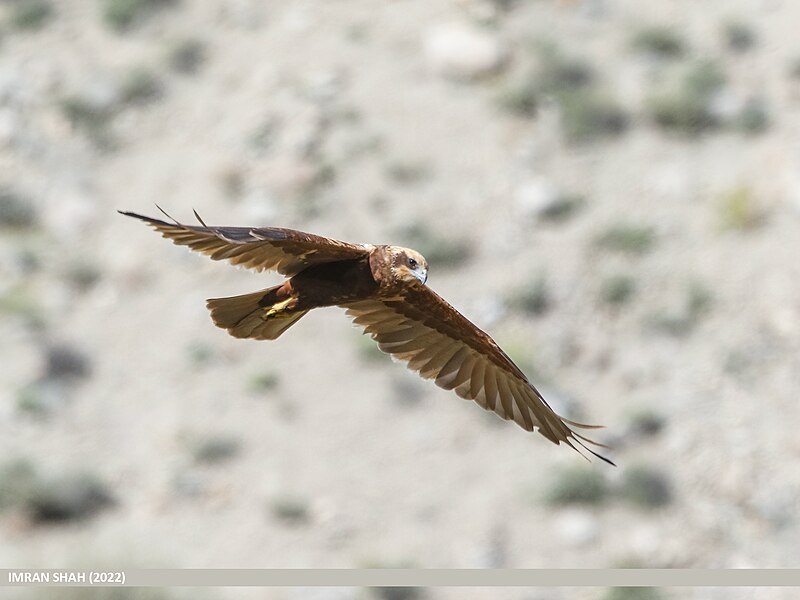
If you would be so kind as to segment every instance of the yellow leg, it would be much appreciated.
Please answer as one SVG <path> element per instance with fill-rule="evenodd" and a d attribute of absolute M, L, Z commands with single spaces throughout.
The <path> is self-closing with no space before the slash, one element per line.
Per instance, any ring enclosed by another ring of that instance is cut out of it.
<path fill-rule="evenodd" d="M 266 319 L 276 317 L 280 315 L 294 299 L 295 298 L 288 298 L 288 299 L 277 303 L 265 310 L 264 318 Z"/>

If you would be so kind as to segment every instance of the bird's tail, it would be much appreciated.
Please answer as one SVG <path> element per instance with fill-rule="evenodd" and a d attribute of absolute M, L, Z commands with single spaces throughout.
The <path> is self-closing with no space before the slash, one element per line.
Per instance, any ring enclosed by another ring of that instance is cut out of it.
<path fill-rule="evenodd" d="M 291 296 L 287 298 L 279 292 L 281 285 L 247 294 L 232 297 L 209 299 L 207 305 L 215 325 L 228 331 L 233 337 L 242 338 L 274 340 L 306 314 L 308 310 L 296 310 L 297 299 Z"/>

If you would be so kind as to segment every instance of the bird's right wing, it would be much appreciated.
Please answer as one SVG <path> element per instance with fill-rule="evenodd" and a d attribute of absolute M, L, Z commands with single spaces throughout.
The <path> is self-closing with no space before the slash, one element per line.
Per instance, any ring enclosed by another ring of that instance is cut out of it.
<path fill-rule="evenodd" d="M 344 260 L 355 260 L 366 257 L 372 246 L 347 243 L 329 238 L 290 229 L 216 226 L 212 227 L 206 226 L 198 216 L 201 226 L 184 225 L 176 221 L 172 223 L 130 212 L 118 211 L 122 214 L 141 220 L 178 245 L 184 245 L 215 260 L 227 260 L 233 264 L 258 271 L 273 270 L 287 276 L 292 276 L 311 265 Z"/>

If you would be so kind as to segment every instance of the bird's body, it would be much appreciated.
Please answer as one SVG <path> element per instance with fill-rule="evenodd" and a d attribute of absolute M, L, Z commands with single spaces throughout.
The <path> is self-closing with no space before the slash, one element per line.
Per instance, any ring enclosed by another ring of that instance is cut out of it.
<path fill-rule="evenodd" d="M 206 301 L 214 323 L 237 338 L 276 339 L 311 309 L 339 305 L 378 343 L 380 349 L 445 389 L 449 389 L 529 431 L 536 429 L 554 443 L 564 442 L 575 448 L 573 442 L 610 463 L 583 443 L 599 445 L 576 432 L 571 427 L 595 428 L 564 419 L 554 412 L 524 374 L 492 339 L 426 285 L 428 264 L 418 252 L 400 246 L 352 244 L 288 229 L 274 228 L 208 227 L 199 219 L 202 226 L 188 226 L 125 212 L 123 214 L 145 221 L 167 238 L 211 257 L 258 270 L 275 270 L 289 277 L 283 284 L 251 293 Z"/>

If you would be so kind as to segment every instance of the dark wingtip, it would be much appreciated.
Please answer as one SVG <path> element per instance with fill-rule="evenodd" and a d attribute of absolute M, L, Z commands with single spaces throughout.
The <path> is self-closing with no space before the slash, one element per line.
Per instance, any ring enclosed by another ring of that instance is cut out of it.
<path fill-rule="evenodd" d="M 178 226 L 182 226 L 179 222 L 168 214 L 165 210 L 161 208 L 158 204 L 154 203 L 155 207 L 168 219 Z"/>
<path fill-rule="evenodd" d="M 581 441 L 580 437 L 578 438 L 573 437 L 578 444 L 585 450 L 594 456 L 605 462 L 610 465 L 616 467 L 617 465 L 612 461 L 608 458 L 602 455 L 590 448 L 585 444 Z M 609 447 L 584 438 L 588 442 L 605 448 Z M 578 450 L 573 445 L 572 447 Z"/>
<path fill-rule="evenodd" d="M 130 217 L 149 223 L 157 222 L 157 220 L 147 216 L 136 213 L 131 211 L 121 210 L 116 210 L 119 214 Z"/>
<path fill-rule="evenodd" d="M 195 217 L 202 226 L 208 228 L 208 227 L 204 221 L 202 219 L 198 213 L 194 208 L 193 211 Z"/>

